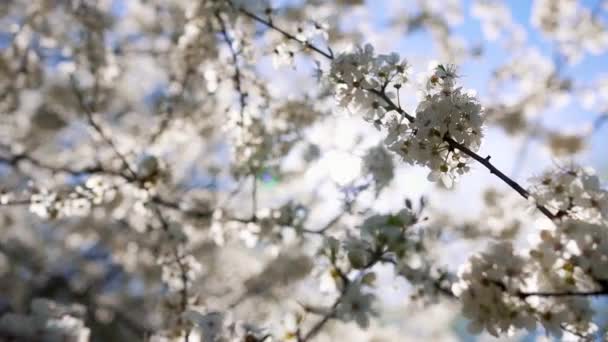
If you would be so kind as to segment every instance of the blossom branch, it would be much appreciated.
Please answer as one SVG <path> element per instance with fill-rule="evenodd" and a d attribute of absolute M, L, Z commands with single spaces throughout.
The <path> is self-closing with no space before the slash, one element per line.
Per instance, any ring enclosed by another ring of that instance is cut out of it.
<path fill-rule="evenodd" d="M 458 142 L 448 135 L 443 138 L 450 148 L 459 150 L 481 164 L 489 170 L 491 174 L 495 175 L 518 193 L 525 199 L 529 199 L 530 195 L 528 191 L 496 167 L 490 162 L 490 155 L 484 158 L 479 155 L 464 145 Z M 387 102 L 389 109 L 397 111 L 405 117 L 411 122 L 415 121 L 414 117 L 408 114 L 402 109 L 395 105 L 393 101 L 383 92 L 376 90 L 369 90 L 380 97 Z M 563 215 L 562 213 L 554 214 L 541 204 L 537 204 L 536 207 L 547 217 L 552 220 L 556 219 Z"/>
<path fill-rule="evenodd" d="M 252 19 L 257 22 L 262 24 L 282 34 L 285 38 L 299 43 L 306 47 L 331 60 L 334 58 L 333 53 L 329 47 L 328 50 L 330 52 L 326 52 L 307 41 L 300 40 L 300 39 L 274 24 L 271 19 L 265 19 L 249 11 L 242 7 L 238 7 L 238 10 L 246 16 Z"/>
<path fill-rule="evenodd" d="M 589 291 L 575 291 L 553 292 L 541 292 L 543 291 L 537 292 L 518 292 L 517 295 L 522 298 L 535 297 L 577 297 L 575 296 L 583 297 L 587 297 L 604 296 L 608 295 L 608 289 L 599 289 L 601 290 Z"/>
<path fill-rule="evenodd" d="M 459 143 L 449 136 L 445 136 L 444 141 L 449 144 L 450 148 L 459 150 L 481 164 L 489 170 L 491 174 L 495 175 L 518 193 L 525 199 L 529 199 L 530 193 L 515 181 L 501 171 L 490 162 L 490 155 L 484 158 L 482 157 L 465 146 Z M 547 217 L 552 220 L 560 217 L 560 214 L 554 214 L 541 204 L 536 204 L 536 207 Z"/>
<path fill-rule="evenodd" d="M 19 170 L 21 162 L 26 161 L 38 168 L 44 170 L 54 173 L 65 173 L 76 177 L 84 175 L 102 175 L 118 177 L 122 178 L 129 183 L 135 183 L 139 180 L 114 170 L 109 170 L 101 165 L 90 166 L 80 169 L 74 169 L 64 166 L 56 166 L 48 164 L 26 153 L 21 153 L 8 156 L 0 156 L 0 162 L 8 165 Z M 210 218 L 213 214 L 213 210 L 206 210 L 186 209 L 182 208 L 181 203 L 168 200 L 158 196 L 153 196 L 149 201 L 155 204 L 178 212 L 183 215 L 200 219 L 205 218 Z M 12 205 L 10 206 L 29 205 L 33 203 L 30 199 L 23 200 L 15 200 L 1 204 L 4 206 Z"/>
<path fill-rule="evenodd" d="M 413 122 L 415 121 L 415 117 L 414 117 L 408 113 L 399 106 L 394 104 L 394 103 L 388 96 L 385 91 L 382 90 L 382 91 L 374 89 L 365 89 L 368 91 L 378 96 L 379 97 L 387 103 L 390 110 L 394 110 L 405 117 L 409 122 Z"/>

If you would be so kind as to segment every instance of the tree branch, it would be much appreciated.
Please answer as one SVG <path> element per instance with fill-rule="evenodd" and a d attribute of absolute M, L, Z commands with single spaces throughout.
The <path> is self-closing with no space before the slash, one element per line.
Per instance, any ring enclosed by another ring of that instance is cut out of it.
<path fill-rule="evenodd" d="M 285 37 L 290 40 L 297 42 L 314 51 L 328 59 L 333 60 L 333 53 L 324 51 L 307 41 L 300 40 L 300 39 L 281 28 L 277 26 L 270 20 L 265 19 L 249 11 L 242 7 L 238 7 L 238 10 L 246 16 L 252 19 L 257 22 L 262 24 L 280 33 Z"/>
<path fill-rule="evenodd" d="M 493 165 L 490 161 L 490 155 L 484 158 L 458 142 L 448 135 L 445 135 L 444 140 L 451 149 L 457 149 L 481 164 L 489 170 L 491 174 L 495 175 L 518 193 L 525 199 L 529 199 L 530 195 L 528 191 Z M 369 90 L 376 94 L 386 101 L 389 107 L 389 109 L 397 111 L 406 117 L 410 122 L 414 122 L 416 119 L 394 104 L 394 102 L 385 94 L 377 90 Z M 562 213 L 554 214 L 544 206 L 536 203 L 536 207 L 547 217 L 552 220 L 556 219 L 562 216 Z"/>
<path fill-rule="evenodd" d="M 459 150 L 465 154 L 478 162 L 489 170 L 491 174 L 495 175 L 522 196 L 523 198 L 528 199 L 530 196 L 529 192 L 520 185 L 497 168 L 490 162 L 490 155 L 484 158 L 474 152 L 465 146 L 459 143 L 449 136 L 445 136 L 444 140 L 450 147 L 450 148 Z M 553 214 L 545 207 L 537 203 L 536 207 L 547 217 L 552 220 L 559 218 L 559 215 Z"/>
<path fill-rule="evenodd" d="M 390 110 L 394 110 L 401 114 L 402 115 L 410 122 L 414 122 L 415 118 L 400 107 L 394 104 L 394 102 L 388 97 L 384 91 L 380 91 L 375 89 L 364 89 L 376 95 L 385 101 L 388 105 Z"/>
<path fill-rule="evenodd" d="M 537 292 L 518 292 L 517 295 L 522 298 L 533 297 L 531 296 L 540 297 L 573 297 L 577 296 L 582 297 L 587 297 L 604 296 L 608 295 L 608 289 L 599 289 L 601 290 L 589 291 L 575 291 L 553 292 L 545 292 L 541 291 Z"/>

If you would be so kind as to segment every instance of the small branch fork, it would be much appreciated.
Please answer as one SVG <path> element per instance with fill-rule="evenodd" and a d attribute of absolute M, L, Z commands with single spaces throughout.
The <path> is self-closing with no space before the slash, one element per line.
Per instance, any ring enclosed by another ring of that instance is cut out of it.
<path fill-rule="evenodd" d="M 501 180 L 519 194 L 525 199 L 530 199 L 530 193 L 523 187 L 500 170 L 490 162 L 490 156 L 483 157 L 456 141 L 451 137 L 447 135 L 443 139 L 453 151 L 455 149 L 460 151 L 478 162 Z M 330 60 L 334 59 L 333 52 L 329 49 L 330 53 L 326 52 L 307 41 L 301 41 L 294 36 L 283 29 L 276 26 L 270 18 L 265 19 L 241 7 L 237 7 L 241 13 L 257 22 L 262 24 L 282 34 L 288 39 L 298 42 L 306 47 Z M 396 111 L 402 115 L 410 122 L 414 122 L 415 118 L 393 102 L 387 95 L 384 89 L 379 90 L 375 89 L 368 89 L 366 90 L 376 95 L 387 103 L 387 109 Z M 559 219 L 565 215 L 563 212 L 553 213 L 546 207 L 540 204 L 536 204 L 537 209 L 544 215 L 551 220 Z"/>

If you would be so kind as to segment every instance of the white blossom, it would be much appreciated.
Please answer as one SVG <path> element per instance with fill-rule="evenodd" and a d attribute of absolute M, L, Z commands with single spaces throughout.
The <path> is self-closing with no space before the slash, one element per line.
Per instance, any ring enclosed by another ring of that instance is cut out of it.
<path fill-rule="evenodd" d="M 446 186 L 450 187 L 457 176 L 466 172 L 469 159 L 461 150 L 452 148 L 445 139 L 449 137 L 474 152 L 478 151 L 481 144 L 483 119 L 481 106 L 476 99 L 455 85 L 456 72 L 453 67 L 439 65 L 426 83 L 427 93 L 425 99 L 420 102 L 416 111 L 416 120 L 408 126 L 408 130 L 388 146 L 408 163 L 423 165 L 430 169 L 429 179 L 435 181 L 441 179 Z"/>
<path fill-rule="evenodd" d="M 478 333 L 485 330 L 494 336 L 501 334 L 513 333 L 513 329 L 524 328 L 530 330 L 534 329 L 536 323 L 533 316 L 527 309 L 527 304 L 517 294 L 522 285 L 521 276 L 525 275 L 525 260 L 521 257 L 514 254 L 513 248 L 510 243 L 500 243 L 492 246 L 489 251 L 473 257 L 459 269 L 459 282 L 453 285 L 453 290 L 462 302 L 464 315 L 471 320 L 467 329 L 473 333 Z"/>
<path fill-rule="evenodd" d="M 354 321 L 362 328 L 368 328 L 370 320 L 370 315 L 375 315 L 376 313 L 372 307 L 374 295 L 370 293 L 366 293 L 363 291 L 362 284 L 358 283 L 351 283 L 345 293 L 337 308 L 337 314 L 339 319 L 345 321 Z"/>
<path fill-rule="evenodd" d="M 608 219 L 608 192 L 601 188 L 599 178 L 592 169 L 584 168 L 574 165 L 567 165 L 553 170 L 549 170 L 530 180 L 533 184 L 530 189 L 532 196 L 537 203 L 547 206 L 557 212 L 567 213 L 584 220 L 588 220 L 592 222 L 600 222 Z"/>

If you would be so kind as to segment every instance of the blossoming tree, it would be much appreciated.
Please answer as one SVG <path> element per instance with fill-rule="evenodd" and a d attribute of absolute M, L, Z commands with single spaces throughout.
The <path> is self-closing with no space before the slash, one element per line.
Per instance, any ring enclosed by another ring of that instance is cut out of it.
<path fill-rule="evenodd" d="M 606 338 L 604 297 L 608 296 L 608 193 L 599 174 L 583 163 L 606 162 L 608 84 L 603 63 L 588 62 L 608 55 L 607 3 L 560 0 L 504 3 L 500 0 L 446 1 L 412 1 L 116 0 L 9 0 L 0 2 L 0 341 L 339 341 L 455 340 L 464 335 L 552 337 L 579 340 Z M 532 170 L 523 182 L 502 156 L 512 156 L 517 169 Z M 510 11 L 524 5 L 531 13 L 525 24 Z M 479 28 L 479 38 L 463 37 L 461 26 Z M 528 154 L 534 154 L 538 167 L 522 167 Z M 581 77 L 575 70 L 586 63 L 593 75 Z M 529 34 L 539 35 L 550 47 L 539 48 Z M 420 32 L 432 41 L 409 40 Z M 574 121 L 558 116 L 566 109 Z"/>

